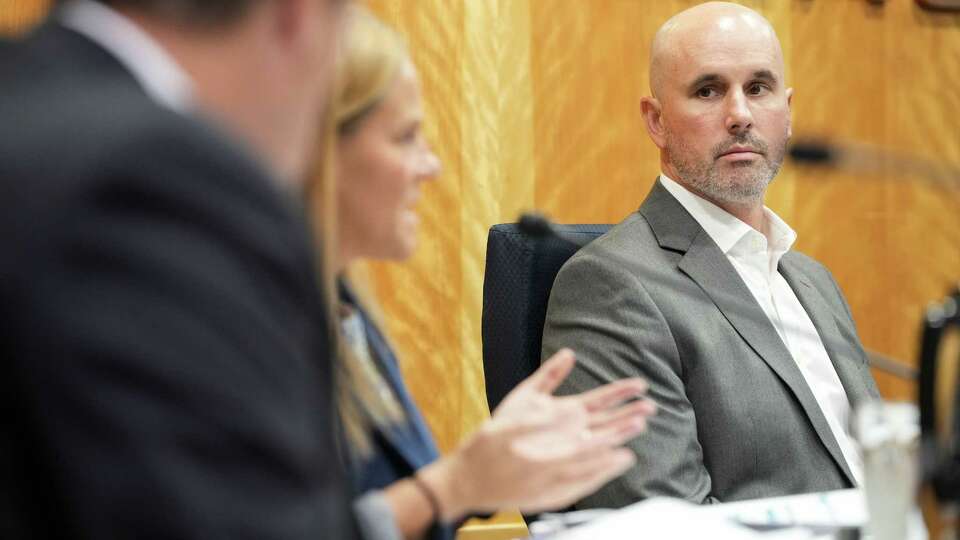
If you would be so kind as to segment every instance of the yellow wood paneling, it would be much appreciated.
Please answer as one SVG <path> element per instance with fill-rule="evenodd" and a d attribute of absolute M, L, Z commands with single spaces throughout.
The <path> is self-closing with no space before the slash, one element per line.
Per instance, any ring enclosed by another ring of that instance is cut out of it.
<path fill-rule="evenodd" d="M 37 24 L 46 13 L 53 2 L 50 0 L 0 0 L 0 35 L 20 34 Z"/>

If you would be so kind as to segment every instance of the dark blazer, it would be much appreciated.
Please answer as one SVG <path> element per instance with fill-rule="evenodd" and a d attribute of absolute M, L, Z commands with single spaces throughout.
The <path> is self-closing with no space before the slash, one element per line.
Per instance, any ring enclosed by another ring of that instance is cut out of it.
<path fill-rule="evenodd" d="M 240 146 L 209 123 L 158 107 L 113 57 L 90 41 L 51 22 L 21 42 L 0 44 L 0 358 L 0 486 L 0 538 L 308 539 L 353 537 L 345 479 L 335 451 L 329 335 L 307 228 L 296 205 Z"/>
<path fill-rule="evenodd" d="M 366 332 L 367 343 L 373 360 L 396 397 L 404 412 L 406 423 L 387 428 L 377 428 L 374 434 L 371 454 L 363 458 L 358 458 L 352 469 L 355 491 L 359 495 L 371 490 L 382 489 L 399 480 L 413 475 L 418 469 L 435 461 L 439 456 L 435 443 L 425 422 L 404 384 L 396 356 L 382 333 L 361 305 L 347 283 L 341 280 L 339 284 L 340 301 L 353 307 L 362 319 Z M 452 539 L 454 531 L 452 526 L 438 524 L 428 533 L 428 537 L 437 540 Z"/>
<path fill-rule="evenodd" d="M 815 399 L 787 348 L 739 275 L 713 240 L 658 181 L 639 210 L 579 252 L 562 267 L 552 290 L 543 338 L 544 357 L 566 345 L 576 350 L 579 362 L 560 392 L 579 392 L 623 377 L 642 376 L 650 382 L 650 394 L 659 404 L 658 413 L 650 422 L 648 431 L 630 443 L 640 459 L 634 468 L 582 502 L 581 506 L 622 506 L 650 496 L 667 495 L 697 502 L 738 500 L 852 487 L 853 480 L 837 443 Z M 831 275 L 821 264 L 793 250 L 782 257 L 779 270 L 798 297 L 818 331 L 852 406 L 878 395 L 848 307 Z"/>

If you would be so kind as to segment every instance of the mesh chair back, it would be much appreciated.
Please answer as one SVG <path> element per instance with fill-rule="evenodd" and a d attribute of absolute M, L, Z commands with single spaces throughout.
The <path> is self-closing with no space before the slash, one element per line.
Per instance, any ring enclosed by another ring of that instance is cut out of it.
<path fill-rule="evenodd" d="M 523 234 L 514 223 L 495 225 L 489 230 L 483 291 L 482 336 L 483 359 L 488 406 L 492 412 L 512 388 L 535 371 L 540 365 L 541 343 L 547 303 L 554 280 L 560 268 L 578 249 L 606 232 L 612 225 L 604 224 L 554 225 L 555 229 L 564 236 L 536 239 Z"/>

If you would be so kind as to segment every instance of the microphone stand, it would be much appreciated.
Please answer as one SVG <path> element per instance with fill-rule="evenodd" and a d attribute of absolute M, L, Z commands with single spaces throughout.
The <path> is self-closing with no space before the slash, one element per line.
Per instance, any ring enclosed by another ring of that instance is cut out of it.
<path fill-rule="evenodd" d="M 788 153 L 792 161 L 798 164 L 825 167 L 854 174 L 873 175 L 879 174 L 894 175 L 922 179 L 935 186 L 952 190 L 960 189 L 960 167 L 945 163 L 928 160 L 863 144 L 847 144 L 837 145 L 811 139 L 798 141 L 790 146 Z"/>

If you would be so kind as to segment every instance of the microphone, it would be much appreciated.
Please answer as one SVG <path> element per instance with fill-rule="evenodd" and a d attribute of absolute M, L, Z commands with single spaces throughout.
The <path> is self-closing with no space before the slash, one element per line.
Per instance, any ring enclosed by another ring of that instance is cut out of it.
<path fill-rule="evenodd" d="M 960 187 L 960 168 L 949 164 L 923 159 L 863 144 L 833 144 L 814 139 L 801 139 L 791 145 L 788 151 L 791 160 L 799 164 L 829 167 L 840 171 L 858 174 L 886 174 L 920 178 L 938 186 L 953 189 Z"/>
<path fill-rule="evenodd" d="M 792 160 L 799 163 L 821 165 L 833 165 L 836 160 L 836 153 L 833 147 L 826 144 L 810 141 L 801 141 L 790 146 L 789 151 L 789 155 Z"/>
<path fill-rule="evenodd" d="M 520 215 L 517 221 L 517 226 L 520 232 L 530 239 L 540 241 L 551 240 L 558 240 L 577 247 L 581 247 L 590 241 L 591 237 L 584 238 L 583 235 L 571 234 L 561 230 L 552 222 L 542 214 L 537 212 L 525 212 Z"/>
<path fill-rule="evenodd" d="M 535 212 L 523 212 L 520 216 L 517 222 L 518 229 L 525 235 L 534 239 L 542 239 L 555 236 L 560 237 L 559 232 L 555 230 L 553 224 L 542 214 Z"/>

